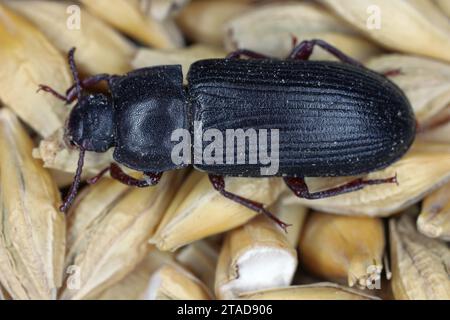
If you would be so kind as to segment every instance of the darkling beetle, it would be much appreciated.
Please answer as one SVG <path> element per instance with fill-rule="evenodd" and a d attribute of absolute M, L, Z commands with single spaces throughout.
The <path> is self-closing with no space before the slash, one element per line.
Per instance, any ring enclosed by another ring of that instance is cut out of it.
<path fill-rule="evenodd" d="M 224 132 L 229 128 L 279 129 L 279 168 L 277 176 L 282 176 L 286 184 L 299 198 L 318 199 L 358 190 L 368 185 L 397 182 L 396 177 L 376 180 L 357 179 L 336 188 L 310 193 L 303 177 L 328 177 L 361 175 L 386 167 L 400 158 L 410 147 L 414 139 L 416 129 L 415 118 L 410 104 L 402 91 L 384 76 L 369 70 L 331 45 L 321 40 L 309 40 L 296 45 L 287 59 L 276 59 L 248 50 L 237 50 L 223 59 L 200 60 L 191 65 L 188 75 L 188 86 L 184 87 L 181 65 L 166 65 L 139 69 L 122 76 L 99 74 L 80 81 L 74 59 L 74 47 L 69 53 L 69 62 L 75 83 L 63 96 L 47 86 L 39 87 L 68 103 L 78 100 L 69 117 L 66 127 L 66 137 L 80 152 L 78 167 L 72 186 L 60 210 L 66 212 L 76 196 L 86 151 L 103 152 L 114 147 L 114 158 L 117 163 L 144 173 L 145 180 L 136 179 L 128 175 L 114 162 L 89 182 L 94 183 L 104 174 L 109 171 L 112 178 L 130 186 L 145 187 L 157 184 L 163 172 L 187 166 L 174 164 L 171 158 L 172 147 L 171 134 L 175 129 L 182 128 L 192 131 L 193 120 L 201 122 L 204 129 L 215 128 Z M 214 188 L 224 196 L 259 213 L 266 214 L 284 229 L 288 226 L 275 217 L 260 203 L 240 197 L 225 190 L 224 176 L 261 177 L 259 166 L 248 164 L 198 164 L 194 168 L 207 172 Z M 317 44 L 344 63 L 325 61 L 307 61 Z M 101 81 L 107 81 L 110 94 L 83 94 L 84 90 Z"/>

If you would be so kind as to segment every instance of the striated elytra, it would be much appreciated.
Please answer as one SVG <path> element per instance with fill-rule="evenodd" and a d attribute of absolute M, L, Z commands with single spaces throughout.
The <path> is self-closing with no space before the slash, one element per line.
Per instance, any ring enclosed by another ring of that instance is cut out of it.
<path fill-rule="evenodd" d="M 362 174 L 383 168 L 400 158 L 411 147 L 415 134 L 415 119 L 411 106 L 402 91 L 385 77 L 367 69 L 337 62 L 281 60 L 204 60 L 193 64 L 188 74 L 190 106 L 195 120 L 203 122 L 203 129 L 218 128 L 223 131 L 229 128 L 280 128 L 279 157 L 280 165 L 278 175 L 309 177 L 345 176 Z M 237 166 L 223 165 L 203 165 L 198 167 L 208 172 L 225 175 L 243 175 L 253 177 L 259 176 L 259 167 L 246 164 Z"/>
<path fill-rule="evenodd" d="M 209 174 L 213 187 L 226 197 L 257 212 L 266 214 L 282 226 L 287 227 L 259 203 L 240 197 L 225 190 L 224 176 L 262 177 L 266 175 L 283 176 L 287 185 L 297 196 L 309 199 L 318 199 L 357 190 L 369 185 L 397 182 L 395 177 L 376 180 L 357 179 L 346 184 L 332 189 L 310 193 L 303 177 L 326 177 L 360 175 L 388 166 L 405 154 L 414 140 L 416 128 L 415 118 L 410 104 L 401 90 L 386 77 L 369 70 L 324 41 L 312 40 L 299 43 L 286 60 L 273 59 L 252 51 L 240 50 L 232 53 L 225 59 L 215 59 L 196 61 L 187 74 L 188 85 L 184 87 L 181 66 L 173 65 L 142 68 L 121 76 L 101 74 L 83 80 L 79 80 L 74 58 L 74 48 L 69 54 L 69 61 L 76 84 L 63 96 L 45 85 L 40 88 L 67 102 L 78 101 L 71 113 L 66 130 L 67 140 L 80 149 L 79 166 L 69 195 L 61 209 L 65 212 L 74 199 L 79 184 L 85 151 L 104 152 L 114 146 L 114 161 L 145 174 L 142 180 L 127 175 L 115 162 L 90 181 L 95 182 L 109 170 L 112 177 L 130 186 L 145 187 L 157 184 L 164 171 L 182 168 L 189 164 Z M 344 62 L 307 61 L 315 46 L 320 46 Z M 187 133 L 187 154 L 182 162 L 174 161 L 173 152 L 182 136 L 174 134 L 180 130 Z M 263 173 L 261 148 L 276 155 L 276 171 L 269 174 Z M 107 81 L 110 94 L 83 94 L 84 90 L 100 81 Z M 228 145 L 229 130 L 245 132 L 243 141 L 230 134 L 233 144 Z M 198 148 L 210 152 L 202 154 L 198 162 Z M 214 161 L 203 157 L 208 153 Z M 257 145 L 250 144 L 252 136 Z M 237 59 L 244 55 L 251 59 Z"/>

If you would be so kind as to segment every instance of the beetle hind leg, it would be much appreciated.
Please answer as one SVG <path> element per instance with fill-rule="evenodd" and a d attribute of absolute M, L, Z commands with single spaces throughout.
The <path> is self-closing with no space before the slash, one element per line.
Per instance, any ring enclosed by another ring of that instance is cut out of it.
<path fill-rule="evenodd" d="M 238 49 L 234 51 L 229 53 L 226 57 L 226 59 L 238 59 L 242 57 L 246 57 L 254 59 L 270 59 L 272 58 L 268 56 L 261 53 L 256 52 L 251 50 L 243 49 Z"/>
<path fill-rule="evenodd" d="M 349 182 L 343 185 L 333 188 L 321 191 L 311 193 L 308 188 L 308 187 L 303 178 L 284 177 L 284 181 L 289 188 L 297 197 L 311 200 L 315 200 L 339 195 L 363 189 L 366 186 L 372 185 L 376 185 L 388 183 L 394 183 L 398 184 L 397 176 L 396 176 L 385 179 L 381 179 L 365 180 L 361 178 L 356 179 Z"/>
<path fill-rule="evenodd" d="M 156 185 L 158 184 L 162 176 L 162 173 L 150 173 L 148 172 L 144 173 L 144 179 L 137 179 L 127 174 L 116 164 L 112 163 L 110 166 L 104 169 L 98 174 L 94 177 L 88 180 L 88 184 L 94 184 L 98 182 L 107 172 L 110 172 L 111 177 L 116 180 L 126 185 L 134 187 L 143 188 Z"/>
<path fill-rule="evenodd" d="M 312 54 L 315 46 L 319 46 L 320 47 L 331 54 L 337 58 L 342 62 L 361 67 L 365 67 L 362 64 L 344 53 L 340 50 L 327 42 L 319 39 L 315 39 L 311 40 L 306 40 L 301 42 L 301 43 L 294 47 L 288 58 L 296 60 L 308 60 Z"/>
<path fill-rule="evenodd" d="M 278 225 L 287 233 L 287 227 L 292 226 L 284 222 L 279 219 L 269 211 L 265 209 L 263 204 L 242 197 L 232 193 L 225 190 L 225 182 L 223 176 L 214 175 L 210 174 L 209 177 L 211 183 L 215 190 L 217 190 L 221 195 L 258 213 L 263 214 L 273 221 Z"/>

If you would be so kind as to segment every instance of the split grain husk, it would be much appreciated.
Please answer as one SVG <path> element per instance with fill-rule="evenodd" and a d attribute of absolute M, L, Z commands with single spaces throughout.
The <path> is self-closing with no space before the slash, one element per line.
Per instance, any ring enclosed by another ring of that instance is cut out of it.
<path fill-rule="evenodd" d="M 226 35 L 225 40 L 226 48 L 232 51 L 238 49 L 248 49 L 271 56 L 281 58 L 287 57 L 293 48 L 293 36 L 299 41 L 314 39 L 321 39 L 329 42 L 347 54 L 358 60 L 363 61 L 372 56 L 380 54 L 381 50 L 374 44 L 362 36 L 344 22 L 317 4 L 305 2 L 306 3 L 277 3 L 257 8 L 239 16 L 228 23 L 226 27 Z M 330 60 L 335 57 L 317 47 L 311 59 Z"/>
<path fill-rule="evenodd" d="M 362 289 L 371 288 L 375 282 L 380 281 L 380 275 L 383 268 L 383 257 L 385 245 L 385 239 L 383 223 L 381 219 L 377 218 L 341 216 L 319 212 L 312 212 L 309 217 L 303 231 L 299 247 L 302 263 L 310 272 L 327 280 L 349 285 L 351 287 L 356 286 Z"/>
<path fill-rule="evenodd" d="M 115 284 L 105 290 L 94 299 L 98 300 L 140 300 L 144 298 L 148 283 L 152 274 L 158 270 L 159 268 L 168 263 L 174 262 L 174 258 L 172 254 L 166 252 L 162 252 L 152 247 L 149 252 L 141 262 L 124 278 Z"/>
<path fill-rule="evenodd" d="M 201 281 L 188 271 L 180 266 L 175 264 L 166 264 L 154 273 L 150 279 L 148 288 L 144 297 L 147 300 L 210 300 L 212 297 L 205 285 Z"/>
<path fill-rule="evenodd" d="M 62 295 L 63 299 L 84 299 L 91 298 L 125 277 L 144 257 L 148 250 L 147 243 L 168 206 L 180 183 L 181 173 L 173 172 L 165 175 L 157 186 L 149 188 L 131 188 L 118 182 L 104 179 L 97 184 L 84 190 L 72 207 L 69 213 L 68 244 L 68 250 L 66 258 L 66 268 L 74 266 L 79 269 L 80 281 L 79 288 L 66 287 Z"/>
<path fill-rule="evenodd" d="M 214 287 L 216 267 L 219 254 L 218 250 L 212 244 L 205 240 L 199 240 L 181 249 L 176 255 L 176 260 L 187 269 L 200 279 L 208 288 L 212 292 L 214 291 Z"/>
<path fill-rule="evenodd" d="M 276 287 L 288 286 L 292 281 L 297 265 L 297 255 L 294 247 L 290 245 L 284 232 L 276 225 L 271 221 L 265 217 L 259 216 L 241 227 L 229 232 L 225 238 L 219 258 L 216 273 L 215 294 L 220 299 L 232 299 L 237 297 L 244 292 L 261 290 Z"/>
<path fill-rule="evenodd" d="M 63 214 L 58 211 L 57 206 L 60 201 L 59 192 L 49 173 L 43 168 L 40 161 L 31 158 L 32 142 L 14 114 L 10 110 L 3 108 L 0 112 L 0 174 L 0 200 L 1 204 L 0 225 L 2 232 L 0 239 L 0 281 L 3 287 L 13 299 L 55 299 L 62 280 L 65 246 L 65 220 Z"/>
<path fill-rule="evenodd" d="M 69 148 L 66 143 L 64 137 L 64 128 L 59 128 L 55 133 L 40 141 L 39 146 L 33 150 L 33 158 L 42 159 L 44 167 L 58 170 L 60 171 L 73 173 L 76 171 L 79 154 L 79 150 L 76 148 Z M 114 150 L 110 150 L 104 153 L 86 152 L 85 163 L 83 169 L 83 176 L 91 175 L 95 175 L 114 161 L 112 155 Z"/>
<path fill-rule="evenodd" d="M 241 299 L 252 300 L 379 300 L 379 298 L 374 296 L 368 295 L 356 290 L 343 286 L 332 283 L 315 283 L 317 284 L 285 287 L 259 291 L 248 293 L 241 295 Z"/>
<path fill-rule="evenodd" d="M 386 169 L 368 174 L 364 179 L 378 179 L 392 177 L 397 175 L 398 184 L 385 184 L 367 187 L 361 190 L 333 197 L 316 200 L 297 199 L 300 203 L 320 211 L 347 215 L 380 217 L 392 215 L 417 202 L 436 188 L 446 183 L 450 178 L 450 149 L 437 144 L 431 144 L 423 145 L 417 144 L 409 153 Z M 322 190 L 337 186 L 354 178 L 339 179 L 335 178 L 306 178 L 310 191 Z"/>
<path fill-rule="evenodd" d="M 450 299 L 450 250 L 448 246 L 445 242 L 429 238 L 419 233 L 415 228 L 414 217 L 408 214 L 404 214 L 398 219 L 392 218 L 389 223 L 390 229 L 392 278 L 391 283 L 395 299 L 401 300 L 405 299 L 412 300 L 433 300 L 442 299 L 446 300 Z"/>
<path fill-rule="evenodd" d="M 226 55 L 225 51 L 219 48 L 206 45 L 197 44 L 186 48 L 165 50 L 156 50 L 144 48 L 139 49 L 135 57 L 132 62 L 132 65 L 134 69 L 160 65 L 175 64 L 181 64 L 185 78 L 192 63 L 199 60 L 213 58 L 224 58 Z"/>
<path fill-rule="evenodd" d="M 450 61 L 450 27 L 448 23 L 448 19 L 433 2 L 420 0 L 401 1 L 381 0 L 343 0 L 339 1 L 331 0 L 320 0 L 344 19 L 372 39 L 387 48 L 402 52 L 426 56 L 446 61 Z"/>
<path fill-rule="evenodd" d="M 416 117 L 419 123 L 421 129 L 425 129 L 432 119 L 445 110 L 450 102 L 450 65 L 445 63 L 427 58 L 395 54 L 385 55 L 372 59 L 367 63 L 367 67 L 378 72 L 383 73 L 392 70 L 399 70 L 400 73 L 389 78 L 397 84 L 406 95 L 411 103 Z"/>
<path fill-rule="evenodd" d="M 426 197 L 423 202 L 421 212 L 417 221 L 417 226 L 420 232 L 429 237 L 434 238 L 439 238 L 446 241 L 450 241 L 450 184 L 447 184 Z"/>
<path fill-rule="evenodd" d="M 105 73 L 116 74 L 121 74 L 130 70 L 129 63 L 134 53 L 135 49 L 133 45 L 108 25 L 93 16 L 85 10 L 81 11 L 79 25 L 71 24 L 69 19 L 68 10 L 70 3 L 65 2 L 45 1 L 15 1 L 9 0 L 4 2 L 10 7 L 27 18 L 37 26 L 60 51 L 66 53 L 73 47 L 79 48 L 76 55 L 77 62 L 82 69 L 91 74 Z"/>
<path fill-rule="evenodd" d="M 305 206 L 298 203 L 297 198 L 290 190 L 288 190 L 282 194 L 275 204 L 271 206 L 270 211 L 277 215 L 280 220 L 285 222 L 290 225 L 287 232 L 286 236 L 289 244 L 293 247 L 297 247 L 299 240 L 308 212 L 308 208 Z"/>
<path fill-rule="evenodd" d="M 240 15 L 254 7 L 251 0 L 217 0 L 213 1 L 207 0 L 198 0 L 190 2 L 180 14 L 177 20 L 180 27 L 189 39 L 194 42 L 218 46 L 223 46 L 223 40 L 226 35 L 225 24 L 233 18 Z"/>
<path fill-rule="evenodd" d="M 159 21 L 151 16 L 142 11 L 142 7 L 140 6 L 138 1 L 122 0 L 98 0 L 94 1 L 86 0 L 81 0 L 81 3 L 92 13 L 126 34 L 149 46 L 162 49 L 167 48 L 172 48 L 181 47 L 184 43 L 183 39 L 181 34 L 171 19 L 167 20 Z"/>
<path fill-rule="evenodd" d="M 63 126 L 69 110 L 63 103 L 47 93 L 36 93 L 39 84 L 47 84 L 59 91 L 64 92 L 71 84 L 71 78 L 66 61 L 63 56 L 47 39 L 44 35 L 29 22 L 0 3 L 0 60 L 2 64 L 0 71 L 0 98 L 3 103 L 10 108 L 24 121 L 43 137 L 47 137 Z"/>
<path fill-rule="evenodd" d="M 162 251 L 171 251 L 197 240 L 232 229 L 245 223 L 255 216 L 255 212 L 224 197 L 212 187 L 207 175 L 199 172 L 193 172 L 185 181 L 173 200 L 151 241 Z M 269 205 L 275 201 L 284 189 L 281 179 L 253 179 L 225 178 L 226 189 L 241 196 Z"/>

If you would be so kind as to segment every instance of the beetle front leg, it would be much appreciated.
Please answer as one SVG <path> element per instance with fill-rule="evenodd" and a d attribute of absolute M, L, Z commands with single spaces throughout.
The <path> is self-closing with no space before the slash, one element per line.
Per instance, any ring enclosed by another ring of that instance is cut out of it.
<path fill-rule="evenodd" d="M 290 54 L 288 58 L 292 59 L 301 60 L 308 60 L 312 54 L 315 46 L 318 46 L 325 50 L 343 62 L 346 63 L 361 67 L 365 67 L 361 63 L 350 57 L 329 43 L 319 39 L 309 40 L 303 41 L 294 48 Z"/>
<path fill-rule="evenodd" d="M 263 204 L 250 200 L 229 192 L 225 190 L 225 182 L 223 176 L 209 174 L 209 179 L 215 190 L 216 190 L 223 196 L 256 212 L 260 214 L 263 214 L 280 226 L 287 233 L 287 227 L 292 226 L 284 222 L 279 219 L 269 211 L 265 209 Z"/>
<path fill-rule="evenodd" d="M 388 183 L 397 183 L 397 176 L 385 179 L 381 179 L 365 180 L 361 178 L 351 181 L 343 185 L 337 187 L 322 191 L 310 193 L 308 187 L 303 178 L 284 177 L 284 180 L 286 184 L 297 197 L 306 199 L 315 200 L 339 195 L 363 189 L 366 186 L 372 185 L 376 185 Z"/>
<path fill-rule="evenodd" d="M 97 183 L 100 179 L 102 177 L 109 171 L 112 178 L 126 185 L 141 188 L 157 185 L 162 177 L 162 173 L 147 173 L 149 172 L 144 173 L 145 179 L 137 179 L 127 174 L 116 164 L 112 163 L 110 166 L 102 170 L 99 174 L 92 178 L 88 180 L 88 184 L 93 184 Z"/>

